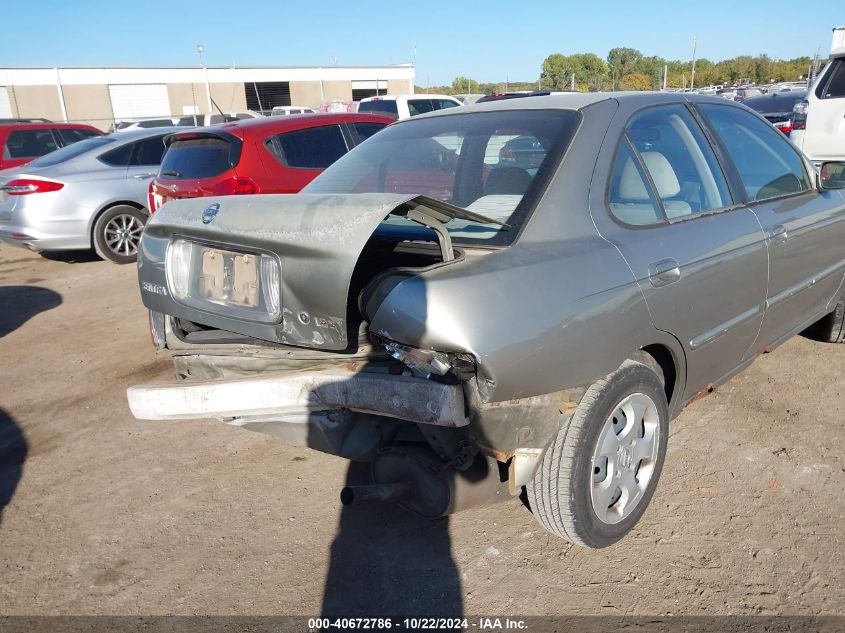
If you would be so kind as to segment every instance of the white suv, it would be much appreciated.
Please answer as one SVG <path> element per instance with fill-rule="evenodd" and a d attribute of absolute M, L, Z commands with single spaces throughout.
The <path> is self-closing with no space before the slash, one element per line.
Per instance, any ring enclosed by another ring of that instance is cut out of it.
<path fill-rule="evenodd" d="M 845 47 L 836 49 L 832 54 L 830 61 L 807 94 L 807 99 L 796 104 L 793 113 L 793 129 L 789 137 L 817 166 L 823 161 L 845 161 Z"/>
<path fill-rule="evenodd" d="M 357 112 L 369 112 L 390 115 L 402 120 L 416 115 L 463 105 L 458 99 L 447 95 L 421 94 L 407 94 L 405 95 L 388 95 L 365 98 L 360 101 Z"/>

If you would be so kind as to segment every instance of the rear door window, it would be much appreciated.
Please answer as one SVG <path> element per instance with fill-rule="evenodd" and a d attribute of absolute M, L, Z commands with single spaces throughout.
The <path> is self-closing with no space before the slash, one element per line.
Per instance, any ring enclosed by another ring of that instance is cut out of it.
<path fill-rule="evenodd" d="M 328 125 L 282 133 L 269 138 L 265 142 L 265 146 L 278 162 L 287 167 L 306 169 L 324 169 L 348 152 L 348 148 L 339 125 Z"/>
<path fill-rule="evenodd" d="M 158 136 L 153 138 L 143 140 L 136 143 L 136 150 L 132 162 L 133 165 L 160 165 L 165 149 L 163 136 Z"/>
<path fill-rule="evenodd" d="M 611 212 L 617 219 L 626 224 L 638 226 L 654 224 L 661 222 L 665 219 L 662 212 L 657 204 L 638 158 L 629 142 L 625 136 L 617 152 L 611 174 L 610 186 L 608 193 L 608 201 Z"/>
<path fill-rule="evenodd" d="M 644 167 L 667 219 L 688 216 L 730 206 L 732 202 L 726 180 L 713 151 L 692 114 L 682 104 L 649 108 L 634 116 L 626 127 L 626 135 L 638 156 L 640 167 Z M 621 202 L 626 202 L 625 194 L 635 191 L 627 186 L 635 184 L 634 172 L 626 166 L 618 174 L 617 192 L 622 196 Z M 641 200 L 636 196 L 630 201 L 640 205 Z"/>
<path fill-rule="evenodd" d="M 88 138 L 99 136 L 99 134 L 91 130 L 79 129 L 60 129 L 55 130 L 64 144 L 65 145 L 69 145 Z"/>
<path fill-rule="evenodd" d="M 237 162 L 237 157 L 232 155 L 234 151 L 230 142 L 223 138 L 214 137 L 210 138 L 196 138 L 181 140 L 177 139 L 169 146 L 162 160 L 160 172 L 161 176 L 168 179 L 194 179 L 212 177 L 231 169 Z"/>
<path fill-rule="evenodd" d="M 736 107 L 702 104 L 700 108 L 718 134 L 737 170 L 749 200 L 759 201 L 810 190 L 812 186 L 799 154 L 775 128 L 751 114 Z"/>
<path fill-rule="evenodd" d="M 58 146 L 52 132 L 48 129 L 40 130 L 14 130 L 9 132 L 6 143 L 3 150 L 3 157 L 6 159 L 17 159 L 30 158 L 42 156 L 57 149 Z"/>
<path fill-rule="evenodd" d="M 414 116 L 434 111 L 435 107 L 431 99 L 409 99 L 407 103 L 410 114 L 410 116 Z"/>

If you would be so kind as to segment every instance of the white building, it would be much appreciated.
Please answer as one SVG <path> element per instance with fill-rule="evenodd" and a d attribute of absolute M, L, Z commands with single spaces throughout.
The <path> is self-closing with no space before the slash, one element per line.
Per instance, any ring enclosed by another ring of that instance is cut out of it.
<path fill-rule="evenodd" d="M 0 118 L 46 118 L 51 120 L 88 122 L 105 130 L 116 120 L 150 117 L 179 116 L 217 111 L 211 100 L 225 113 L 247 110 L 269 110 L 278 105 L 299 105 L 315 108 L 324 102 L 335 100 L 354 101 L 378 94 L 413 93 L 415 70 L 411 63 L 386 66 L 347 67 L 240 67 L 128 68 L 0 68 Z"/>

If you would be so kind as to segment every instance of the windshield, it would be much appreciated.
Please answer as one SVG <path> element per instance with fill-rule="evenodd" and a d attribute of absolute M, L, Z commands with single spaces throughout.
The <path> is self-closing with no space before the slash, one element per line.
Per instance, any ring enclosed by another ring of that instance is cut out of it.
<path fill-rule="evenodd" d="M 73 143 L 43 156 L 29 163 L 30 166 L 43 167 L 52 166 L 64 162 L 96 148 L 102 147 L 110 143 L 114 142 L 114 138 L 107 136 L 97 136 Z"/>
<path fill-rule="evenodd" d="M 556 168 L 558 161 L 574 134 L 580 119 L 578 112 L 565 110 L 515 110 L 511 111 L 466 113 L 412 120 L 386 127 L 336 162 L 304 189 L 303 193 L 396 193 L 425 195 L 494 219 L 499 223 L 485 224 L 456 218 L 446 223 L 446 228 L 456 242 L 502 245 L 512 242 Z M 393 224 L 409 221 L 393 216 L 385 222 Z"/>

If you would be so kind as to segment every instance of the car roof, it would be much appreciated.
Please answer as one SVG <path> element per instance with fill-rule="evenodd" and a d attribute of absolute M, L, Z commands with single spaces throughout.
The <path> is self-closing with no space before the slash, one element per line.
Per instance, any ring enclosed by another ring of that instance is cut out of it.
<path fill-rule="evenodd" d="M 739 105 L 735 102 L 721 97 L 691 93 L 632 91 L 624 92 L 563 93 L 510 99 L 502 99 L 467 105 L 461 108 L 455 108 L 417 115 L 411 119 L 417 119 L 435 116 L 451 116 L 467 113 L 506 110 L 524 110 L 547 109 L 581 110 L 596 103 L 611 100 L 636 103 L 643 106 L 667 103 L 678 103 L 695 102 Z"/>
<path fill-rule="evenodd" d="M 169 128 L 170 134 L 178 135 L 184 132 L 194 132 L 201 131 L 214 133 L 215 130 L 237 135 L 254 134 L 258 135 L 270 131 L 281 131 L 291 128 L 310 127 L 302 123 L 312 123 L 316 126 L 335 123 L 372 121 L 388 123 L 393 122 L 394 118 L 372 113 L 324 113 L 315 112 L 291 115 L 282 117 L 276 116 L 240 120 L 201 128 L 177 129 Z"/>
<path fill-rule="evenodd" d="M 0 127 L 6 128 L 25 129 L 78 129 L 95 130 L 101 133 L 105 133 L 88 124 L 44 121 L 0 121 Z"/>

